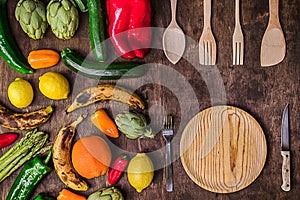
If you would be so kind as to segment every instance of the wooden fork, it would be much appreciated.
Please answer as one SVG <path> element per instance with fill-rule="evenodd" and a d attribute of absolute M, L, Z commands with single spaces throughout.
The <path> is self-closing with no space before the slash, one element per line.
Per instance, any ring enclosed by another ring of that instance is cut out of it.
<path fill-rule="evenodd" d="M 199 41 L 199 60 L 200 64 L 205 65 L 215 65 L 216 63 L 216 57 L 217 51 L 216 42 L 211 29 L 211 0 L 204 0 L 204 26 L 202 34 Z"/>
<path fill-rule="evenodd" d="M 233 65 L 243 65 L 244 53 L 244 40 L 242 31 L 240 23 L 240 9 L 239 0 L 235 0 L 235 27 L 234 31 L 232 44 L 233 46 Z"/>

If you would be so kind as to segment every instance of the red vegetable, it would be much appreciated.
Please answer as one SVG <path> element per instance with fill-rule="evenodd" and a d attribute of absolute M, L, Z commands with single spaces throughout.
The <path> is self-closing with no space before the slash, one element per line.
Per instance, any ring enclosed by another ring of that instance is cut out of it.
<path fill-rule="evenodd" d="M 2 133 L 4 134 L 0 134 L 0 148 L 3 148 L 11 144 L 17 139 L 18 135 L 19 134 L 13 133 Z"/>
<path fill-rule="evenodd" d="M 112 42 L 117 52 L 124 58 L 131 59 L 135 57 L 142 58 L 148 53 L 151 42 L 152 33 L 151 26 L 151 7 L 150 0 L 107 0 L 106 5 L 109 23 L 109 27 L 108 31 Z"/>
<path fill-rule="evenodd" d="M 124 154 L 119 155 L 117 158 L 114 162 L 111 168 L 109 169 L 108 174 L 108 180 L 109 184 L 113 185 L 114 184 L 119 180 L 127 166 L 129 162 L 128 159 L 128 155 Z"/>

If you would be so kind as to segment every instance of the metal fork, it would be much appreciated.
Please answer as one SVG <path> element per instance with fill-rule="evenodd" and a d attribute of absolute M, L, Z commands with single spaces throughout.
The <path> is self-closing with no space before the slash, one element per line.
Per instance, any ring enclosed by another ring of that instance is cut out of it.
<path fill-rule="evenodd" d="M 173 172 L 172 168 L 171 151 L 171 141 L 173 137 L 173 119 L 171 115 L 166 115 L 165 117 L 164 115 L 163 126 L 164 127 L 162 131 L 163 137 L 165 139 L 166 143 L 166 165 L 166 190 L 169 192 L 173 191 Z"/>
<path fill-rule="evenodd" d="M 217 51 L 216 42 L 211 29 L 211 0 L 204 0 L 204 26 L 202 34 L 199 41 L 199 63 L 202 65 L 215 65 L 216 63 L 216 57 Z"/>
<path fill-rule="evenodd" d="M 235 27 L 234 31 L 232 45 L 233 43 L 233 65 L 243 65 L 244 49 L 244 40 L 242 31 L 240 23 L 240 9 L 239 0 L 235 0 Z"/>

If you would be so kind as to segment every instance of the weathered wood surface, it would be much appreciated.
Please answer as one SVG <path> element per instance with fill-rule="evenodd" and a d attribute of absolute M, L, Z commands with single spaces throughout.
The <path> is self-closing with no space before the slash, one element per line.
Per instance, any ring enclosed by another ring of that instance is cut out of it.
<path fill-rule="evenodd" d="M 111 140 L 114 145 L 114 151 L 126 150 L 133 154 L 140 151 L 150 152 L 156 169 L 154 179 L 150 187 L 139 194 L 130 186 L 125 175 L 117 185 L 128 199 L 299 199 L 300 188 L 298 185 L 300 181 L 299 167 L 300 163 L 299 93 L 300 61 L 299 27 L 300 10 L 299 1 L 280 1 L 280 18 L 282 27 L 285 34 L 287 46 L 287 53 L 283 62 L 273 67 L 264 68 L 260 67 L 260 47 L 262 38 L 268 22 L 268 0 L 241 1 L 241 21 L 245 39 L 245 54 L 243 66 L 232 66 L 232 37 L 234 26 L 234 1 L 225 0 L 213 1 L 212 10 L 212 27 L 217 43 L 218 50 L 217 57 L 217 65 L 213 67 L 198 66 L 197 61 L 198 57 L 197 44 L 203 29 L 203 1 L 197 0 L 178 0 L 177 21 L 188 37 L 186 51 L 183 58 L 175 66 L 170 63 L 163 54 L 161 42 L 162 30 L 155 34 L 153 40 L 154 47 L 143 61 L 150 63 L 149 70 L 144 77 L 136 79 L 120 80 L 118 84 L 137 90 L 147 101 L 149 117 L 154 131 L 159 132 L 154 140 L 144 139 L 139 141 L 126 139 L 124 136 Z M 263 129 L 266 137 L 268 152 L 265 166 L 258 178 L 250 185 L 241 191 L 230 194 L 218 194 L 207 191 L 198 186 L 189 178 L 184 170 L 179 158 L 179 143 L 181 134 L 185 126 L 192 117 L 200 111 L 217 104 L 227 104 L 239 107 L 247 111 L 259 122 Z M 55 106 L 55 113 L 47 124 L 39 128 L 50 133 L 52 141 L 60 127 L 74 119 L 82 112 L 92 112 L 96 109 L 103 106 L 109 110 L 111 115 L 128 108 L 124 105 L 108 103 L 102 103 L 80 110 L 66 116 L 65 110 L 80 89 L 96 84 L 98 81 L 90 80 L 77 76 L 69 70 L 61 63 L 54 68 L 39 70 L 33 75 L 20 75 L 7 66 L 1 58 L 0 80 L 1 84 L 1 103 L 16 111 L 24 112 L 28 110 L 34 110 L 49 104 Z M 8 13 L 13 36 L 25 56 L 33 49 L 42 48 L 52 48 L 60 51 L 66 47 L 70 47 L 84 56 L 90 52 L 87 12 L 80 15 L 80 26 L 74 38 L 67 41 L 62 41 L 55 38 L 49 28 L 43 40 L 35 41 L 29 39 L 22 31 L 14 17 L 14 10 L 17 0 L 10 0 L 8 4 Z M 174 114 L 176 135 L 173 141 L 174 175 L 174 192 L 166 193 L 165 186 L 164 171 L 161 167 L 164 159 L 164 142 L 159 131 L 161 127 L 162 116 L 164 112 Z M 283 192 L 280 187 L 282 182 L 281 178 L 280 129 L 282 112 L 286 103 L 290 103 L 291 158 L 292 188 L 290 192 Z M 67 100 L 59 101 L 53 101 L 42 96 L 38 89 L 38 77 L 46 71 L 57 71 L 63 73 L 74 87 L 70 96 Z M 17 77 L 21 77 L 30 81 L 34 88 L 35 96 L 32 105 L 25 110 L 19 110 L 12 107 L 8 101 L 7 92 L 8 84 Z M 153 27 L 165 28 L 171 20 L 170 5 L 168 0 L 159 1 L 153 0 Z M 53 170 L 37 188 L 35 194 L 46 190 L 55 197 L 64 186 Z M 5 198 L 19 170 L 0 184 L 1 200 Z M 88 119 L 78 129 L 77 140 L 80 136 L 98 133 Z M 87 195 L 93 191 L 105 186 L 105 176 L 88 181 L 92 188 L 86 192 L 80 193 Z M 0 127 L 1 133 L 9 131 Z M 0 151 L 5 152 L 7 148 Z"/>

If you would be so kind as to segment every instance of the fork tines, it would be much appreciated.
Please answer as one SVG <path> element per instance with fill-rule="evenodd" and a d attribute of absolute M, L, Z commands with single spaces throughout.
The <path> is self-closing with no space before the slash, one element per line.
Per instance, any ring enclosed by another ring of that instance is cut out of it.
<path fill-rule="evenodd" d="M 202 65 L 215 65 L 216 63 L 217 48 L 216 43 L 211 27 L 211 12 L 212 0 L 204 0 L 204 26 L 203 31 L 200 37 L 199 44 L 199 63 Z"/>
<path fill-rule="evenodd" d="M 243 65 L 244 49 L 244 43 L 243 34 L 240 25 L 238 24 L 235 29 L 233 36 L 233 44 L 232 42 L 233 48 L 233 65 Z"/>
<path fill-rule="evenodd" d="M 165 117 L 164 115 L 164 119 L 163 123 L 164 129 L 172 129 L 173 124 L 173 120 L 171 115 L 166 115 Z"/>
<path fill-rule="evenodd" d="M 214 65 L 215 63 L 216 51 L 215 42 L 213 38 L 211 38 L 211 41 L 209 40 L 201 42 L 198 43 L 200 44 L 199 51 L 199 56 L 200 64 L 205 65 Z"/>
<path fill-rule="evenodd" d="M 235 26 L 232 43 L 233 47 L 233 65 L 243 65 L 244 53 L 244 41 L 243 34 L 240 22 L 240 15 L 239 6 L 240 8 L 239 1 L 241 0 L 235 0 Z"/>
<path fill-rule="evenodd" d="M 244 51 L 243 42 L 233 41 L 233 65 L 243 65 L 243 57 Z"/>

